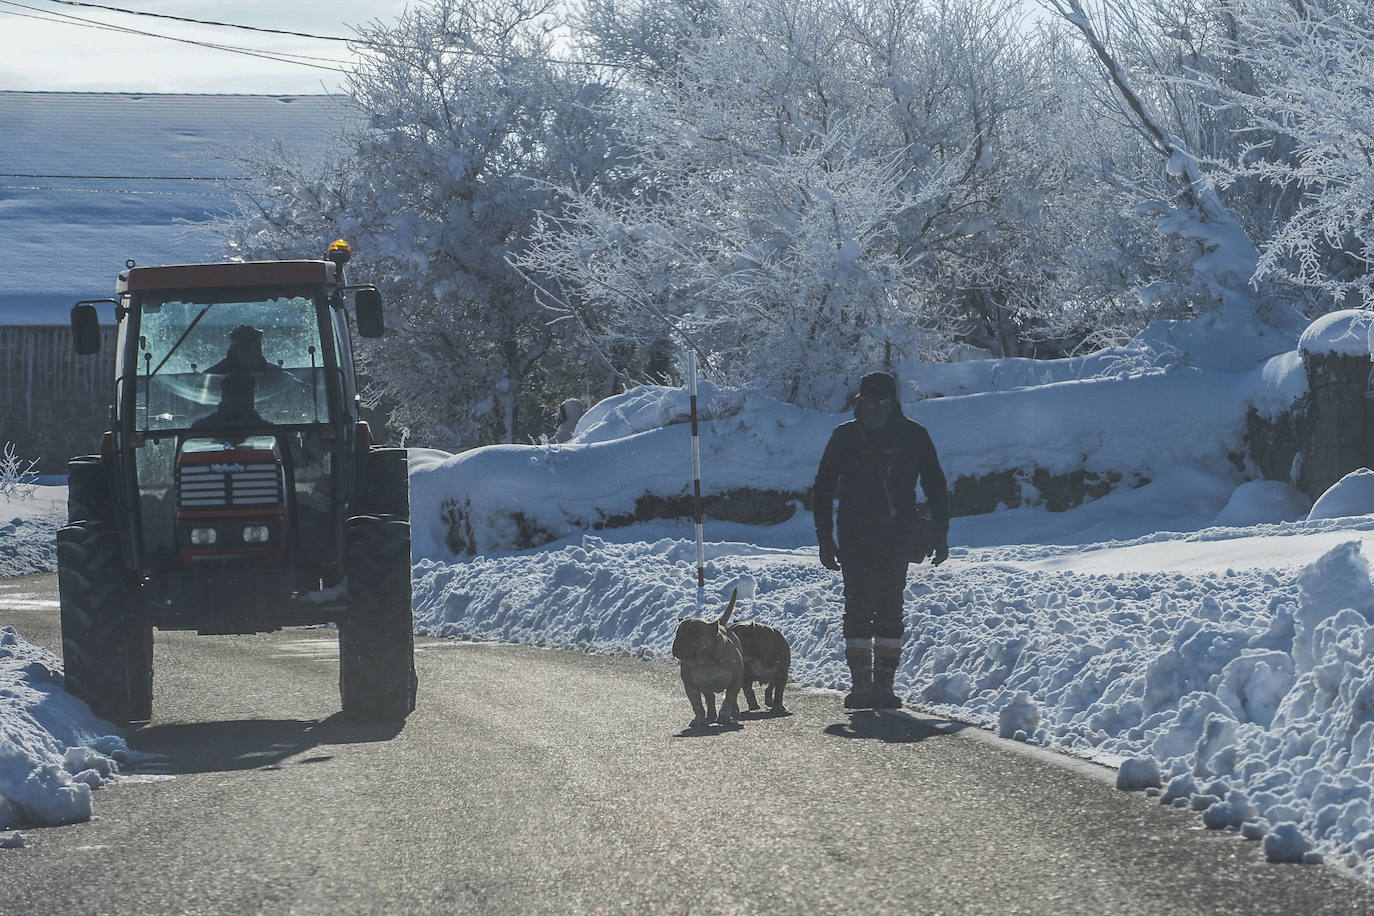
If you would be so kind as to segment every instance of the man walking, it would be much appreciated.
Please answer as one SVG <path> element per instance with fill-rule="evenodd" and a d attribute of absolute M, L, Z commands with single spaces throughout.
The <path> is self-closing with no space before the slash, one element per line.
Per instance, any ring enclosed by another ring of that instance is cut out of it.
<path fill-rule="evenodd" d="M 895 378 L 887 372 L 872 372 L 862 377 L 854 419 L 835 428 L 825 448 L 814 483 L 814 518 L 822 565 L 843 571 L 845 655 L 853 686 L 844 702 L 845 708 L 898 708 L 902 704 L 893 692 L 893 679 L 899 663 L 903 641 L 903 602 L 907 565 L 932 555 L 932 566 L 948 558 L 947 537 L 949 510 L 946 480 L 927 429 L 902 415 Z M 914 545 L 917 516 L 915 492 L 918 482 L 931 510 L 933 533 L 929 545 Z"/>

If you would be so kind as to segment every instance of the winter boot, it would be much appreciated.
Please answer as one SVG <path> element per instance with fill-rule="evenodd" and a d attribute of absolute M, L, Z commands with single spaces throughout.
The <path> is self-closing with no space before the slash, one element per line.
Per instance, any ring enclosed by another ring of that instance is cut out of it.
<path fill-rule="evenodd" d="M 851 675 L 852 688 L 844 700 L 844 707 L 848 709 L 859 709 L 872 708 L 873 659 L 870 640 L 849 639 L 847 643 L 845 656 Z"/>
<path fill-rule="evenodd" d="M 871 702 L 872 707 L 878 709 L 894 709 L 901 708 L 902 702 L 893 691 L 893 681 L 895 674 L 895 668 L 883 666 L 875 666 Z"/>
<path fill-rule="evenodd" d="M 872 706 L 879 709 L 901 709 L 902 703 L 893 691 L 893 681 L 900 662 L 901 639 L 877 639 L 875 643 L 874 656 Z"/>

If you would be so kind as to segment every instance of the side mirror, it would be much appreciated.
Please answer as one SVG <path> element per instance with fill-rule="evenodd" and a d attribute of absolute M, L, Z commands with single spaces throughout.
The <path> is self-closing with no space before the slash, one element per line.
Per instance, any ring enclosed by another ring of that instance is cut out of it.
<path fill-rule="evenodd" d="M 79 303 L 72 308 L 71 319 L 74 349 L 78 355 L 89 355 L 98 353 L 101 347 L 101 334 L 97 310 L 93 303 Z"/>
<path fill-rule="evenodd" d="M 385 329 L 383 315 L 381 294 L 374 288 L 364 288 L 358 290 L 355 295 L 355 305 L 358 331 L 361 336 L 367 338 L 378 338 L 382 336 Z"/>

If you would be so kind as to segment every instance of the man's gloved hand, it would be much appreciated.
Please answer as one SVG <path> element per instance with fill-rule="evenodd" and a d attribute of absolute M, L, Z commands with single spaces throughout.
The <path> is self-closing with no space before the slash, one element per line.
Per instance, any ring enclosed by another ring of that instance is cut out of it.
<path fill-rule="evenodd" d="M 831 534 L 818 534 L 820 564 L 829 569 L 834 570 L 841 569 L 837 546 Z"/>
<path fill-rule="evenodd" d="M 932 544 L 930 555 L 932 557 L 931 566 L 938 566 L 948 559 L 949 551 L 947 539 L 942 537 Z"/>

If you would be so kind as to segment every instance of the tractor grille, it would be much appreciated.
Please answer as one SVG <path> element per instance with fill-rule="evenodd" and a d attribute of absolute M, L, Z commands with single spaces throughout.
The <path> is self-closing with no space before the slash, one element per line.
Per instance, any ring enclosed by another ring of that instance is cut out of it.
<path fill-rule="evenodd" d="M 178 507 L 184 509 L 267 506 L 281 505 L 283 501 L 280 467 L 274 462 L 231 462 L 222 464 L 186 464 L 178 468 Z"/>

